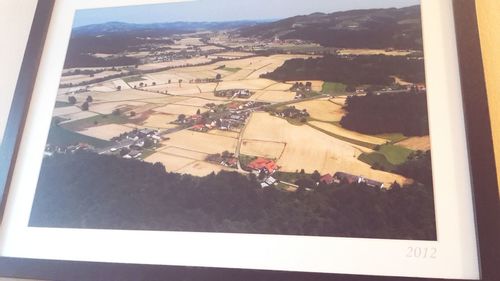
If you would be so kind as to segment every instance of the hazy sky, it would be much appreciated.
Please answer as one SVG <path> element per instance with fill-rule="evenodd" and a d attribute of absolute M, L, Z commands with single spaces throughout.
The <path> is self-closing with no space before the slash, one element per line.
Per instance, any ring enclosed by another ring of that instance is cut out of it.
<path fill-rule="evenodd" d="M 404 7 L 419 4 L 420 0 L 196 0 L 191 2 L 179 3 L 173 3 L 113 8 L 106 8 L 78 11 L 75 16 L 74 27 L 78 26 L 115 21 L 134 23 L 150 23 L 184 21 L 222 21 L 279 19 L 292 16 L 310 14 L 316 12 L 330 13 L 336 11 L 373 8 Z"/>

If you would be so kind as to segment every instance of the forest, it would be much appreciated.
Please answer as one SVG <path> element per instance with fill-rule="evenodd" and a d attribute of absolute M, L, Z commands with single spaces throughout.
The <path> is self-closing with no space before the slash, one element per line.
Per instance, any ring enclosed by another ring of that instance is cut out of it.
<path fill-rule="evenodd" d="M 146 47 L 151 44 L 150 40 L 143 39 L 127 34 L 115 34 L 117 35 L 101 36 L 73 36 L 70 40 L 66 57 L 64 68 L 85 67 L 106 67 L 128 65 L 134 65 L 140 63 L 139 59 L 123 56 L 116 56 L 115 58 L 109 59 L 100 58 L 92 56 L 92 54 L 100 53 L 109 54 L 118 54 L 127 51 L 137 51 L 141 48 Z M 170 40 L 155 40 L 154 43 L 160 43 L 171 44 L 174 42 Z"/>
<path fill-rule="evenodd" d="M 406 136 L 423 136 L 429 134 L 427 106 L 427 99 L 425 93 L 419 93 L 407 92 L 409 93 L 385 94 L 376 95 L 374 94 L 368 94 L 364 96 L 351 96 L 346 99 L 345 108 L 347 112 L 341 119 L 340 124 L 344 128 L 366 134 L 402 133 Z"/>
<path fill-rule="evenodd" d="M 323 80 L 329 82 L 335 82 L 350 85 L 390 85 L 394 83 L 394 79 L 390 76 L 397 76 L 406 81 L 413 83 L 423 83 L 425 80 L 425 72 L 423 60 L 411 59 L 408 57 L 403 57 L 379 55 L 348 57 L 343 57 L 336 55 L 328 55 L 320 58 L 298 59 L 287 60 L 284 65 L 278 68 L 273 72 L 261 75 L 261 77 L 280 81 L 303 80 Z"/>
<path fill-rule="evenodd" d="M 44 159 L 30 220 L 30 226 L 42 227 L 182 231 L 276 234 L 399 239 L 436 240 L 436 235 L 432 186 L 418 184 L 401 188 L 397 184 L 389 191 L 358 184 L 311 185 L 309 189 L 300 188 L 295 192 L 286 192 L 274 187 L 261 189 L 255 176 L 247 176 L 234 172 L 219 172 L 202 178 L 166 172 L 162 163 L 153 164 L 87 152 L 77 152 L 57 155 Z"/>
<path fill-rule="evenodd" d="M 316 13 L 308 15 L 300 15 L 273 22 L 259 24 L 241 28 L 237 32 L 244 37 L 256 37 L 270 39 L 278 36 L 281 40 L 296 39 L 314 42 L 324 46 L 342 48 L 359 48 L 380 49 L 389 48 L 422 50 L 422 32 L 420 6 L 412 6 L 399 9 L 371 9 L 344 11 L 331 13 Z"/>
<path fill-rule="evenodd" d="M 72 53 L 68 52 L 65 62 L 64 68 L 91 67 L 103 67 L 126 66 L 131 66 L 139 64 L 140 60 L 136 58 L 124 56 L 121 56 L 113 58 L 108 58 L 106 59 L 93 56 L 88 54 L 76 53 Z"/>

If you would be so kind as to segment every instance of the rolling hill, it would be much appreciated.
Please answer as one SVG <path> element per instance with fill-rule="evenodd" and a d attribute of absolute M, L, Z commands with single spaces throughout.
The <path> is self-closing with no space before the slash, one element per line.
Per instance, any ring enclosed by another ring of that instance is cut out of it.
<path fill-rule="evenodd" d="M 409 49 L 422 49 L 422 36 L 420 6 L 402 8 L 355 10 L 328 14 L 318 13 L 293 17 L 269 23 L 265 23 L 239 28 L 235 34 L 244 37 L 254 37 L 264 39 L 278 38 L 283 39 L 297 39 L 315 42 L 328 47 L 351 48 L 386 48 Z"/>

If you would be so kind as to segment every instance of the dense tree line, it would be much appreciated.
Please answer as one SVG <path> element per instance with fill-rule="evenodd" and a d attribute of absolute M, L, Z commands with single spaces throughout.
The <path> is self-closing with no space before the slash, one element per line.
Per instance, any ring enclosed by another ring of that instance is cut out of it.
<path fill-rule="evenodd" d="M 140 62 L 138 59 L 130 57 L 122 56 L 111 58 L 100 58 L 92 56 L 92 54 L 100 53 L 109 54 L 119 54 L 128 51 L 138 51 L 149 46 L 153 46 L 154 43 L 173 44 L 173 41 L 168 39 L 151 41 L 129 34 L 115 34 L 117 35 L 99 36 L 89 36 L 85 35 L 77 36 L 72 36 L 69 43 L 67 55 L 66 54 L 65 68 L 81 67 L 108 67 L 115 66 L 134 65 Z"/>
<path fill-rule="evenodd" d="M 389 76 L 397 76 L 406 81 L 416 83 L 420 83 L 425 81 L 425 72 L 423 60 L 410 59 L 405 57 L 378 55 L 369 56 L 343 57 L 335 55 L 329 55 L 320 58 L 298 59 L 287 60 L 285 64 L 278 68 L 273 72 L 261 75 L 261 77 L 280 81 L 301 80 L 322 80 L 332 82 L 337 82 L 352 85 L 360 85 L 364 84 L 377 85 L 389 85 L 394 83 L 394 79 Z"/>
<path fill-rule="evenodd" d="M 80 152 L 73 154 L 58 155 L 44 159 L 30 221 L 30 226 L 119 229 L 189 231 L 306 235 L 436 240 L 432 187 L 412 186 L 385 191 L 361 185 L 327 185 L 321 184 L 310 191 L 301 188 L 296 192 L 287 192 L 274 188 L 261 189 L 255 177 L 249 177 L 233 172 L 223 172 L 202 178 L 165 172 L 165 167 L 159 163 L 154 164 L 91 153 Z"/>
<path fill-rule="evenodd" d="M 64 68 L 90 67 L 102 67 L 125 66 L 136 65 L 140 63 L 140 59 L 124 56 L 115 57 L 109 58 L 100 58 L 89 54 L 68 52 L 65 62 Z"/>
<path fill-rule="evenodd" d="M 417 151 L 413 153 L 408 157 L 408 161 L 398 166 L 395 172 L 396 172 L 408 178 L 411 178 L 426 185 L 431 186 L 433 185 L 432 176 L 431 150 L 425 152 L 421 151 Z"/>
<path fill-rule="evenodd" d="M 363 48 L 382 49 L 387 48 L 410 49 L 422 49 L 422 33 L 420 5 L 399 9 L 372 9 L 345 11 L 328 14 L 319 13 L 296 16 L 273 22 L 260 24 L 242 28 L 237 31 L 243 37 L 257 37 L 271 39 L 277 36 L 281 39 L 297 39 L 315 42 L 327 47 L 352 48 Z"/>
<path fill-rule="evenodd" d="M 140 34 L 133 35 L 129 33 L 123 33 L 119 34 L 102 36 L 89 36 L 85 35 L 77 36 L 72 36 L 69 43 L 68 50 L 69 53 L 75 53 L 79 54 L 84 53 L 91 53 L 118 54 L 127 51 L 138 51 L 142 48 L 154 43 L 173 44 L 174 42 L 169 39 L 164 39 L 151 41 L 140 37 L 144 37 L 147 35 L 138 35 Z"/>
<path fill-rule="evenodd" d="M 423 136 L 429 134 L 427 106 L 427 101 L 426 94 L 409 92 L 410 93 L 384 94 L 377 95 L 373 94 L 369 94 L 365 96 L 351 96 L 346 99 L 345 108 L 347 112 L 340 122 L 341 126 L 347 129 L 367 134 L 402 133 L 407 136 Z"/>
<path fill-rule="evenodd" d="M 361 48 L 382 49 L 391 47 L 398 49 L 422 49 L 422 34 L 420 29 L 407 30 L 404 36 L 400 26 L 391 22 L 392 23 L 379 23 L 367 28 L 357 30 L 341 29 L 335 29 L 319 28 L 316 26 L 310 26 L 294 30 L 281 37 L 283 39 L 299 39 L 311 41 L 321 44 L 322 46 L 344 48 Z"/>

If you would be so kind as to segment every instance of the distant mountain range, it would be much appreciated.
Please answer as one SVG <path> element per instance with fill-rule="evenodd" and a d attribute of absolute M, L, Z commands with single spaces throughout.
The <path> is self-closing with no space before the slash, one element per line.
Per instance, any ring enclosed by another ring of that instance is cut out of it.
<path fill-rule="evenodd" d="M 260 24 L 270 22 L 268 21 L 232 21 L 228 22 L 171 22 L 163 23 L 141 24 L 137 24 L 121 22 L 110 22 L 106 23 L 89 25 L 73 28 L 72 37 L 85 36 L 113 35 L 124 34 L 144 37 L 149 36 L 166 36 L 174 34 L 179 34 L 207 30 L 221 30 L 236 29 Z"/>
<path fill-rule="evenodd" d="M 245 37 L 256 37 L 266 39 L 274 38 L 285 39 L 298 39 L 307 40 L 319 43 L 324 46 L 352 48 L 379 48 L 422 49 L 422 32 L 420 6 L 402 8 L 355 10 L 328 14 L 318 13 L 302 16 L 297 16 L 273 22 L 239 28 L 238 34 Z"/>

